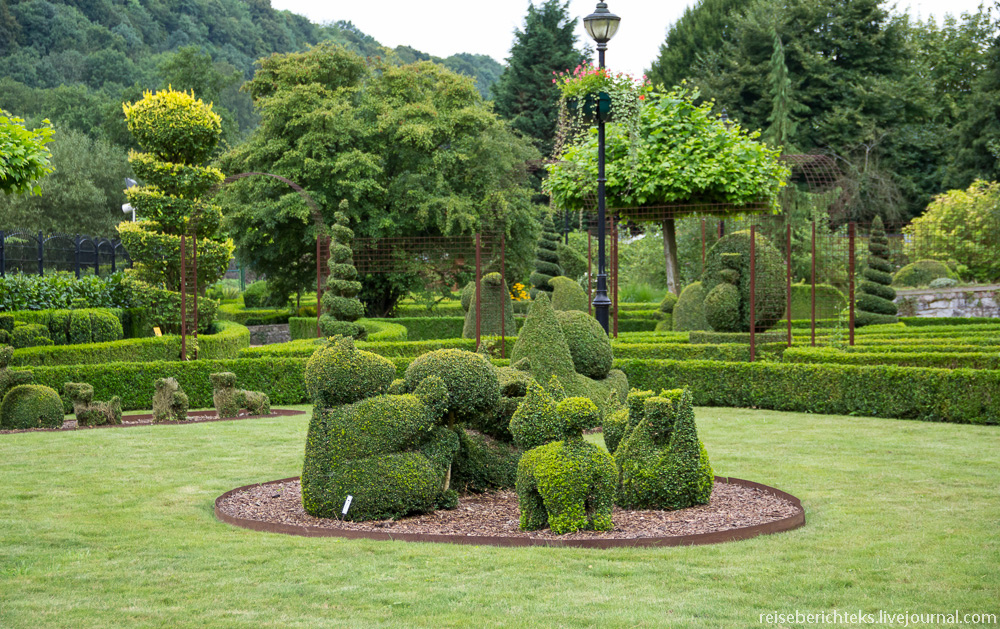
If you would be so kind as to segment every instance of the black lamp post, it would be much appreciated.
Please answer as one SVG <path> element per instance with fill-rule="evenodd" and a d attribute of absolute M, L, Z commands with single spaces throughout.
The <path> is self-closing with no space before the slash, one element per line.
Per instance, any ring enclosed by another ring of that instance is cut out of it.
<path fill-rule="evenodd" d="M 605 123 L 602 117 L 598 114 L 598 269 L 596 293 L 593 302 L 596 318 L 607 334 L 609 327 L 609 310 L 611 303 L 607 291 L 607 279 L 605 265 L 605 187 L 606 180 L 605 169 Z M 605 68 L 605 55 L 607 43 L 616 35 L 621 18 L 609 12 L 605 2 L 599 2 L 594 12 L 583 19 L 584 26 L 588 33 L 596 42 L 599 55 L 599 68 Z"/>

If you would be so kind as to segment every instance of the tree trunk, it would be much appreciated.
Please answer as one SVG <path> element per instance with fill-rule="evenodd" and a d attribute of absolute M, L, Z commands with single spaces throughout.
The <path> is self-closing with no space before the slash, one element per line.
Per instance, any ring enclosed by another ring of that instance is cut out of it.
<path fill-rule="evenodd" d="M 676 232 L 675 218 L 667 218 L 662 222 L 667 285 L 669 291 L 676 295 L 680 294 L 679 264 L 677 255 Z"/>

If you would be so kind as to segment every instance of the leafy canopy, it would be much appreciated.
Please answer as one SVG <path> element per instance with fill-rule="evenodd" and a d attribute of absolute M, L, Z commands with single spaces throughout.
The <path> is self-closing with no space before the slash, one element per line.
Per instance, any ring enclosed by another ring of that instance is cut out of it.
<path fill-rule="evenodd" d="M 54 132 L 46 119 L 43 127 L 31 131 L 25 127 L 23 119 L 12 116 L 0 108 L 0 190 L 5 194 L 41 194 L 41 189 L 36 182 L 52 171 L 49 161 L 51 156 L 49 150 L 46 146 L 51 140 Z"/>

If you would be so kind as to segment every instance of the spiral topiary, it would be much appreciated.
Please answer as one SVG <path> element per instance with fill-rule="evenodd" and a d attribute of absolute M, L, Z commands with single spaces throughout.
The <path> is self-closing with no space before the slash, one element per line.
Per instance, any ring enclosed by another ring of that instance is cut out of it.
<path fill-rule="evenodd" d="M 749 230 L 741 230 L 730 234 L 717 241 L 708 253 L 701 283 L 705 296 L 703 303 L 705 318 L 716 332 L 750 332 L 750 285 L 751 281 L 750 254 L 751 239 Z M 755 307 L 754 319 L 756 331 L 761 333 L 774 326 L 784 314 L 786 302 L 785 287 L 785 265 L 780 252 L 762 235 L 756 233 L 755 260 Z"/>
<path fill-rule="evenodd" d="M 897 307 L 893 300 L 896 296 L 895 290 L 889 285 L 893 283 L 892 267 L 888 260 L 889 251 L 888 242 L 881 217 L 876 217 L 872 224 L 869 242 L 869 254 L 863 274 L 864 279 L 859 285 L 855 303 L 856 304 L 855 325 L 859 327 L 866 325 L 897 322 Z M 943 269 L 948 272 L 947 267 L 942 264 Z"/>
<path fill-rule="evenodd" d="M 365 327 L 357 322 L 364 314 L 364 308 L 357 296 L 363 286 L 357 279 L 358 274 L 353 262 L 353 254 L 351 246 L 355 233 L 347 226 L 349 221 L 344 213 L 336 212 L 334 224 L 331 229 L 330 258 L 328 263 L 330 272 L 322 299 L 323 313 L 319 322 L 322 333 L 326 336 L 349 336 L 363 340 L 367 335 Z"/>
<path fill-rule="evenodd" d="M 534 262 L 534 270 L 529 277 L 529 281 L 532 285 L 530 292 L 531 299 L 535 299 L 539 292 L 551 293 L 554 289 L 549 284 L 549 280 L 554 277 L 563 275 L 563 270 L 559 263 L 558 247 L 559 235 L 554 226 L 550 215 L 545 215 L 542 221 L 542 232 L 536 250 L 536 258 Z"/>

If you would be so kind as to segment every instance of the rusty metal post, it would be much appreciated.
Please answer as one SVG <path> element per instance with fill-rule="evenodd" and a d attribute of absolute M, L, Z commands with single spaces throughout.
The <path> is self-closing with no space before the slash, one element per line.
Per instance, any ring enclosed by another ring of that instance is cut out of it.
<path fill-rule="evenodd" d="M 317 299 L 317 309 L 316 334 L 317 338 L 321 338 L 322 335 L 319 321 L 321 313 L 321 304 L 322 288 L 321 284 L 322 272 L 321 264 L 322 260 L 321 249 L 322 249 L 321 244 L 322 234 L 317 233 L 316 252 L 316 265 Z"/>
<path fill-rule="evenodd" d="M 193 294 L 193 306 L 194 326 L 193 337 L 197 340 L 198 332 L 198 292 L 197 269 L 197 241 L 196 234 L 192 236 L 192 264 Z M 198 359 L 198 347 L 196 343 L 194 350 L 194 358 Z"/>
<path fill-rule="evenodd" d="M 814 220 L 812 223 L 811 268 L 811 346 L 816 346 L 816 224 Z"/>
<path fill-rule="evenodd" d="M 180 289 L 181 311 L 180 323 L 181 341 L 181 361 L 187 361 L 186 344 L 186 288 L 185 284 L 186 266 L 186 251 L 185 247 L 186 243 L 185 235 L 181 234 L 180 251 L 181 264 L 180 277 Z"/>
<path fill-rule="evenodd" d="M 592 303 L 593 299 L 592 276 L 592 236 L 588 228 L 588 271 L 587 275 L 588 283 L 588 314 L 593 317 L 593 305 Z"/>
<path fill-rule="evenodd" d="M 849 345 L 854 347 L 855 341 L 855 259 L 856 223 L 852 221 L 849 225 L 849 306 L 850 310 L 849 327 Z"/>
<path fill-rule="evenodd" d="M 613 326 L 613 332 L 614 338 L 618 339 L 619 315 L 619 303 L 618 299 L 619 287 L 618 248 L 618 226 L 617 213 L 612 215 L 612 253 L 613 275 L 613 307 L 614 311 Z"/>
<path fill-rule="evenodd" d="M 506 285 L 505 272 L 505 233 L 501 231 L 501 239 L 500 243 L 501 251 L 501 290 L 507 290 L 508 294 L 499 300 L 500 308 L 501 334 L 501 359 L 506 358 L 505 353 L 505 305 L 510 296 Z"/>
<path fill-rule="evenodd" d="M 787 330 L 787 343 L 789 347 L 792 346 L 792 291 L 791 287 L 792 283 L 792 268 L 791 264 L 792 246 L 792 232 L 790 222 L 786 227 L 786 250 L 787 254 L 786 267 L 786 308 Z"/>
<path fill-rule="evenodd" d="M 479 350 L 481 341 L 481 255 L 480 234 L 477 232 L 475 240 L 476 250 L 476 349 Z"/>
<path fill-rule="evenodd" d="M 755 320 L 756 298 L 756 225 L 752 224 L 750 228 L 750 234 L 751 238 L 750 247 L 750 287 L 749 304 L 750 326 L 750 362 L 754 362 L 755 358 L 756 342 L 756 336 L 755 332 L 756 322 Z"/>

